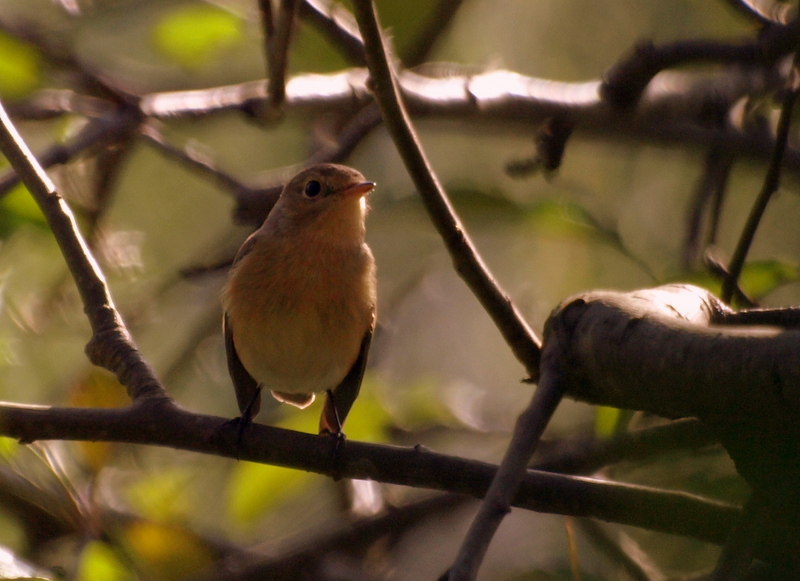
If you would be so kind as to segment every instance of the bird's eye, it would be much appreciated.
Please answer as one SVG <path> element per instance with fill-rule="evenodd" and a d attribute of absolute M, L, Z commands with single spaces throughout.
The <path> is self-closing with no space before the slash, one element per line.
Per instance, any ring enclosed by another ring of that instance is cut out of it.
<path fill-rule="evenodd" d="M 319 195 L 322 189 L 320 183 L 315 180 L 310 180 L 306 185 L 304 190 L 305 196 L 309 198 L 313 198 Z"/>

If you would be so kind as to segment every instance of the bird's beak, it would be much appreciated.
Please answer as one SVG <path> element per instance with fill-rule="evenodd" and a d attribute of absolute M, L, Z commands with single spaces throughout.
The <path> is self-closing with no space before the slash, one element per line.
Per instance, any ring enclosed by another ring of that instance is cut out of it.
<path fill-rule="evenodd" d="M 341 194 L 346 197 L 355 196 L 362 197 L 371 191 L 375 188 L 376 184 L 373 182 L 365 181 L 367 182 L 363 182 L 351 185 L 342 190 Z"/>

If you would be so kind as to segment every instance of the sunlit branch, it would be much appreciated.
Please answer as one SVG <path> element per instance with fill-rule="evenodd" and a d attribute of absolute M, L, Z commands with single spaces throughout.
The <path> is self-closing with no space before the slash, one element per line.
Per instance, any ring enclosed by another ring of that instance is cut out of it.
<path fill-rule="evenodd" d="M 147 397 L 168 398 L 153 371 L 138 352 L 123 321 L 115 308 L 104 277 L 78 229 L 73 214 L 14 127 L 3 108 L 0 104 L 0 149 L 30 192 L 41 209 L 59 246 L 78 289 L 84 305 L 84 310 L 92 327 L 93 335 L 86 348 L 87 354 L 93 363 L 105 367 L 115 373 L 134 400 Z"/>

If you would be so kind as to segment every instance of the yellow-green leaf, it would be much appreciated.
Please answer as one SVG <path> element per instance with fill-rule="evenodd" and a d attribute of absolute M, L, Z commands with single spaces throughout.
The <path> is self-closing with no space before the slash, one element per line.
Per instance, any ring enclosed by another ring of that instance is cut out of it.
<path fill-rule="evenodd" d="M 796 264 L 791 264 L 775 260 L 752 261 L 745 265 L 739 280 L 740 286 L 745 293 L 753 299 L 758 300 L 771 292 L 781 285 L 790 282 L 798 280 L 800 273 Z"/>
<path fill-rule="evenodd" d="M 80 556 L 75 579 L 79 581 L 127 581 L 133 579 L 131 572 L 125 567 L 115 552 L 108 544 L 98 541 L 92 541 L 86 544 Z"/>
<path fill-rule="evenodd" d="M 155 47 L 166 57 L 181 66 L 190 69 L 197 68 L 217 56 L 224 50 L 241 39 L 243 27 L 241 19 L 230 11 L 208 4 L 192 4 L 173 9 L 168 12 L 155 27 L 152 36 Z"/>
<path fill-rule="evenodd" d="M 7 34 L 0 32 L 0 97 L 9 100 L 21 99 L 38 87 L 40 79 L 40 55 L 33 47 Z"/>
<path fill-rule="evenodd" d="M 137 521 L 128 525 L 121 531 L 120 538 L 128 556 L 143 578 L 158 581 L 177 581 L 181 579 L 194 578 L 212 565 L 214 557 L 210 548 L 193 533 L 185 528 L 176 525 L 146 521 Z"/>

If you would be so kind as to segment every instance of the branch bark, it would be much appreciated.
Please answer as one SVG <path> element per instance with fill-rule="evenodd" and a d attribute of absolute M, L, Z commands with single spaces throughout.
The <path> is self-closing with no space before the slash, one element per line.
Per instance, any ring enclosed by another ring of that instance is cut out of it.
<path fill-rule="evenodd" d="M 456 270 L 481 303 L 530 377 L 538 379 L 541 342 L 493 277 L 466 232 L 421 148 L 401 99 L 374 8 L 371 0 L 357 0 L 354 4 L 356 16 L 365 44 L 373 91 L 388 130 L 420 195 L 432 221 L 447 247 Z"/>
<path fill-rule="evenodd" d="M 174 405 L 166 405 L 156 400 L 141 400 L 126 408 L 99 409 L 91 408 L 57 408 L 0 404 L 0 434 L 26 441 L 47 439 L 64 440 L 108 441 L 162 446 L 231 458 L 271 464 L 323 474 L 452 492 L 478 497 L 484 496 L 497 469 L 496 465 L 432 452 L 421 446 L 405 448 L 347 440 L 343 448 L 333 438 L 296 432 L 255 423 L 244 432 L 241 448 L 237 446 L 238 429 L 225 418 L 192 413 Z M 568 476 L 528 470 L 513 501 L 514 506 L 541 512 L 587 516 L 718 543 L 724 542 L 739 513 L 738 507 L 690 494 L 583 477 Z"/>
<path fill-rule="evenodd" d="M 85 350 L 91 361 L 112 371 L 126 387 L 132 399 L 155 398 L 170 401 L 151 368 L 138 352 L 126 327 L 114 305 L 103 274 L 79 231 L 72 212 L 16 130 L 1 103 L 0 106 L 0 149 L 35 199 L 45 216 L 77 286 L 84 305 L 84 310 L 92 327 L 93 335 Z"/>

